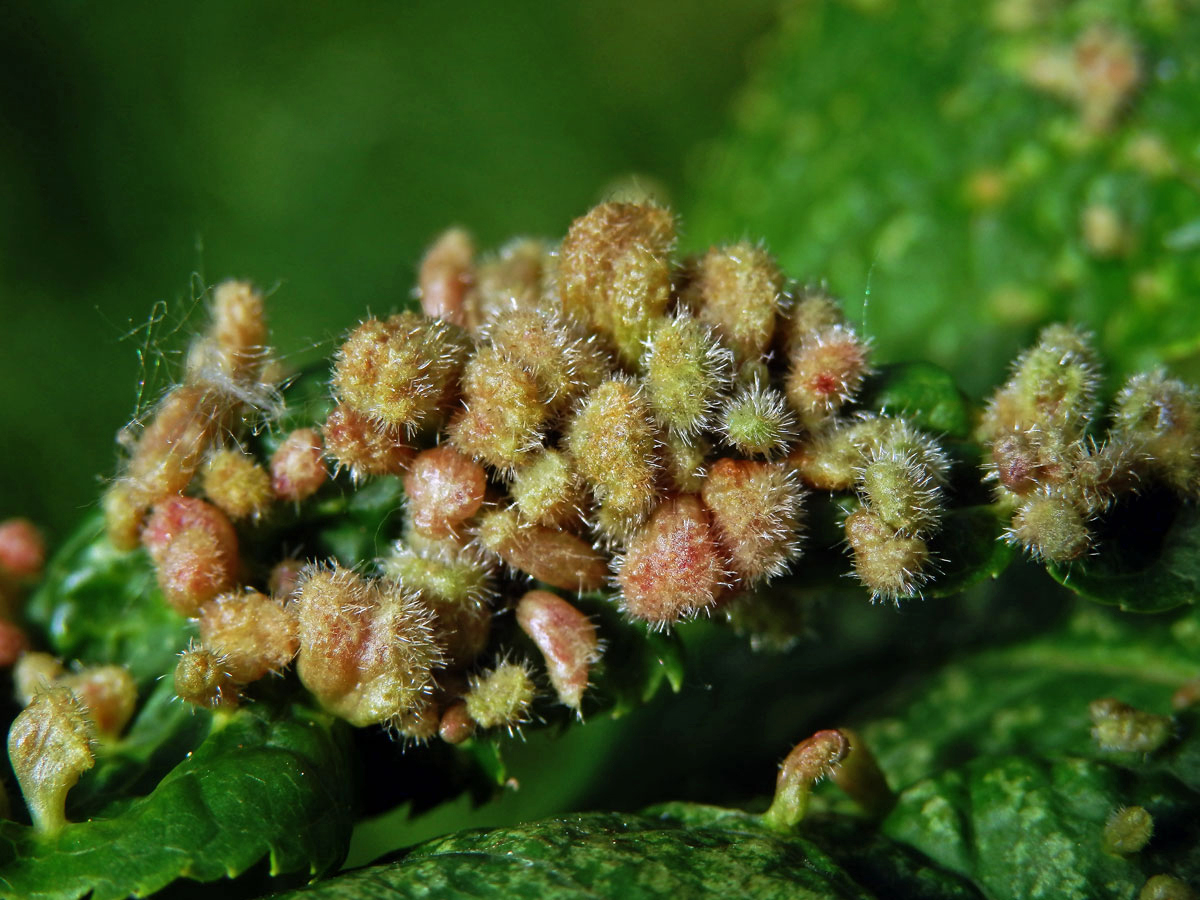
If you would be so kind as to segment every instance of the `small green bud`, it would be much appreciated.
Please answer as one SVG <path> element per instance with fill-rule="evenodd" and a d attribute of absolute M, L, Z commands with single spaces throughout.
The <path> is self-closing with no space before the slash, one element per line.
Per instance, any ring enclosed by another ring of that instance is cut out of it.
<path fill-rule="evenodd" d="M 1102 837 L 1102 845 L 1105 852 L 1116 855 L 1126 855 L 1138 853 L 1148 844 L 1153 834 L 1154 822 L 1149 812 L 1139 805 L 1115 810 L 1106 822 Z"/>
<path fill-rule="evenodd" d="M 9 732 L 8 747 L 10 761 L 23 793 L 35 828 L 44 833 L 58 832 L 67 822 L 65 812 L 66 796 L 82 774 L 94 765 L 93 726 L 85 708 L 73 691 L 67 687 L 51 687 L 36 693 L 30 703 L 15 718 Z"/>

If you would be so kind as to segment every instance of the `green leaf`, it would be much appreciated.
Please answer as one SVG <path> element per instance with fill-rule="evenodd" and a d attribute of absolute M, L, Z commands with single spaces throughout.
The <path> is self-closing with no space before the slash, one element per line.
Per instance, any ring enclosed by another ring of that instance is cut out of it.
<path fill-rule="evenodd" d="M 995 508 L 991 506 L 957 507 L 948 511 L 941 530 L 933 539 L 932 550 L 935 557 L 940 560 L 939 570 L 931 584 L 922 592 L 929 597 L 945 597 L 960 593 L 972 585 L 989 578 L 996 579 L 1011 563 L 1015 554 L 1013 547 L 1002 538 L 1006 523 L 998 516 Z"/>
<path fill-rule="evenodd" d="M 787 271 L 800 278 L 825 279 L 848 300 L 847 312 L 875 340 L 880 360 L 930 359 L 954 372 L 973 394 L 989 388 L 1039 323 L 1068 318 L 1096 330 L 1098 342 L 1118 373 L 1195 358 L 1200 345 L 1200 279 L 1192 237 L 1200 206 L 1188 168 L 1200 130 L 1200 70 L 1190 49 L 1200 43 L 1200 17 L 1173 7 L 1119 0 L 1071 4 L 965 4 L 950 0 L 862 2 L 815 1 L 791 6 L 736 109 L 734 131 L 708 153 L 695 175 L 694 204 L 682 214 L 697 249 L 743 232 L 765 240 Z M 1035 86 L 1040 66 L 1053 65 L 1052 51 L 1070 58 L 1090 28 L 1122 35 L 1140 59 L 1141 81 L 1106 129 L 1085 126 L 1079 106 Z M 1089 243 L 1084 225 L 1088 209 L 1116 221 L 1119 238 L 1107 248 Z"/>
<path fill-rule="evenodd" d="M 48 565 L 45 578 L 26 608 L 27 619 L 40 633 L 40 637 L 56 655 L 90 664 L 122 664 L 128 666 L 143 692 L 152 680 L 173 669 L 175 655 L 186 645 L 190 630 L 186 620 L 168 606 L 157 585 L 153 567 L 146 553 L 140 549 L 128 553 L 115 550 L 104 535 L 103 516 L 98 512 L 88 517 Z"/>
<path fill-rule="evenodd" d="M 1094 555 L 1068 565 L 1048 564 L 1047 569 L 1053 578 L 1071 590 L 1092 600 L 1133 612 L 1156 613 L 1195 603 L 1200 596 L 1200 510 L 1193 504 L 1181 504 L 1160 494 L 1154 494 L 1118 506 L 1107 514 L 1104 534 Z"/>
<path fill-rule="evenodd" d="M 112 803 L 90 820 L 70 825 L 50 837 L 36 834 L 30 827 L 10 822 L 0 823 L 0 894 L 38 900 L 70 900 L 88 895 L 95 900 L 117 900 L 130 894 L 147 895 L 183 877 L 205 882 L 239 875 L 266 857 L 271 875 L 325 873 L 341 862 L 348 844 L 352 815 L 344 726 L 297 706 L 274 713 L 262 706 L 234 713 L 227 721 L 215 720 L 210 735 L 146 797 Z"/>
<path fill-rule="evenodd" d="M 883 827 L 888 835 L 922 850 L 943 866 L 975 880 L 990 898 L 1126 898 L 1135 896 L 1149 877 L 1165 870 L 1192 883 L 1200 873 L 1200 796 L 1169 776 L 1134 772 L 1114 764 L 1072 757 L 1050 759 L 1011 756 L 979 758 L 908 788 Z M 1105 823 L 1115 810 L 1132 805 L 1143 806 L 1155 820 L 1155 843 L 1144 853 L 1123 857 L 1106 853 L 1101 842 Z"/>
<path fill-rule="evenodd" d="M 862 404 L 888 415 L 904 416 L 916 425 L 933 433 L 960 440 L 969 438 L 972 426 L 970 409 L 967 400 L 949 372 L 931 363 L 914 362 L 884 366 L 879 374 L 870 380 L 863 391 Z"/>
<path fill-rule="evenodd" d="M 922 858 L 882 838 L 873 839 L 871 865 L 845 865 L 819 836 L 784 836 L 765 830 L 753 816 L 726 810 L 677 804 L 639 815 L 599 813 L 554 818 L 505 829 L 466 832 L 431 841 L 404 853 L 395 863 L 364 868 L 284 896 L 292 898 L 429 897 L 447 898 L 532 897 L 713 898 L 735 896 L 805 900 L 899 896 L 929 900 L 979 897 L 968 885 L 930 866 Z M 831 829 L 840 838 L 848 829 L 843 826 Z"/>
<path fill-rule="evenodd" d="M 1173 692 L 1196 673 L 1195 637 L 1200 624 L 1189 618 L 1174 622 L 1118 617 L 1097 607 L 1084 607 L 1062 627 L 1042 636 L 964 657 L 888 699 L 874 700 L 895 711 L 861 730 L 900 799 L 883 826 L 888 837 L 911 844 L 943 866 L 974 880 L 988 897 L 1133 897 L 1150 875 L 1166 870 L 1186 880 L 1200 876 L 1200 777 L 1200 733 L 1191 717 L 1179 730 L 1179 738 L 1149 757 L 1101 749 L 1091 735 L 1090 701 L 1110 696 L 1153 713 L 1169 712 Z M 1141 855 L 1122 859 L 1103 852 L 1100 833 L 1113 810 L 1125 805 L 1143 805 L 1155 818 L 1155 840 Z"/>
<path fill-rule="evenodd" d="M 579 607 L 596 621 L 598 632 L 606 646 L 603 657 L 592 673 L 593 689 L 584 697 L 589 709 L 594 701 L 599 711 L 608 710 L 616 717 L 626 714 L 650 700 L 666 685 L 676 693 L 682 688 L 685 664 L 682 643 L 675 631 L 661 632 L 648 629 L 642 624 L 629 621 L 618 612 L 612 599 L 594 595 L 580 598 Z"/>
<path fill-rule="evenodd" d="M 1088 703 L 1106 695 L 1155 713 L 1169 712 L 1174 691 L 1197 674 L 1196 644 L 1200 623 L 1189 618 L 1170 623 L 1161 620 L 1119 617 L 1100 607 L 1084 606 L 1065 625 L 1034 637 L 949 662 L 933 675 L 905 688 L 885 703 L 896 712 L 865 727 L 863 733 L 894 788 L 902 788 L 977 755 L 1000 756 L 1017 753 L 1108 758 L 1092 741 Z"/>

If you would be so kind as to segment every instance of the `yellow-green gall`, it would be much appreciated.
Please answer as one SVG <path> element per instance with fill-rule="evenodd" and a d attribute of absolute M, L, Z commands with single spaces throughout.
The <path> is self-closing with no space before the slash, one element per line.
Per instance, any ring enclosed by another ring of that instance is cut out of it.
<path fill-rule="evenodd" d="M 586 499 L 581 479 L 575 471 L 567 454 L 554 449 L 546 449 L 535 454 L 530 463 L 516 472 L 509 486 L 509 493 L 514 506 L 524 521 L 555 528 L 564 528 L 581 523 Z"/>
<path fill-rule="evenodd" d="M 863 501 L 884 524 L 899 533 L 909 536 L 926 536 L 936 530 L 939 524 L 942 508 L 941 491 L 932 474 L 911 455 L 894 451 L 869 452 L 857 476 L 857 486 Z"/>
<path fill-rule="evenodd" d="M 199 611 L 199 635 L 204 646 L 222 658 L 224 667 L 235 681 L 247 685 L 273 672 L 279 673 L 292 661 L 298 650 L 297 622 L 295 612 L 279 600 L 254 591 L 245 591 L 224 594 L 205 604 Z"/>
<path fill-rule="evenodd" d="M 416 709 L 433 690 L 432 670 L 443 663 L 442 649 L 435 640 L 432 614 L 426 605 L 395 585 L 369 583 L 352 571 L 337 566 L 312 570 L 298 588 L 296 601 L 299 613 L 297 672 L 302 682 L 327 710 L 357 726 L 392 722 Z"/>
<path fill-rule="evenodd" d="M 464 699 L 467 714 L 480 728 L 505 728 L 511 734 L 517 732 L 521 725 L 530 721 L 532 705 L 537 693 L 528 663 L 503 660 L 493 669 L 472 675 L 469 680 L 469 686 Z"/>
<path fill-rule="evenodd" d="M 702 488 L 706 472 L 706 462 L 712 452 L 712 444 L 702 436 L 689 437 L 669 432 L 659 436 L 660 479 L 666 492 L 699 493 Z"/>
<path fill-rule="evenodd" d="M 332 383 L 335 391 L 348 407 L 379 426 L 405 429 L 411 433 L 433 413 L 446 405 L 449 391 L 460 373 L 466 350 L 465 340 L 459 330 L 442 320 L 434 320 L 410 311 L 382 320 L 369 318 L 352 331 L 337 352 Z"/>
<path fill-rule="evenodd" d="M 1197 900 L 1199 895 L 1191 886 L 1179 879 L 1166 874 L 1160 874 L 1150 877 L 1139 892 L 1137 900 Z"/>
<path fill-rule="evenodd" d="M 691 435 L 708 426 L 717 406 L 719 397 L 730 377 L 731 353 L 719 344 L 708 327 L 689 315 L 682 314 L 660 320 L 651 331 L 641 360 L 646 396 L 655 419 L 661 427 L 674 434 Z"/>
<path fill-rule="evenodd" d="M 669 210 L 650 203 L 612 203 L 602 203 L 572 223 L 560 249 L 558 272 L 562 310 L 570 318 L 605 336 L 616 348 L 622 364 L 632 368 L 637 362 L 653 322 L 666 312 L 671 296 L 671 272 L 670 257 L 675 241 L 675 221 Z"/>
<path fill-rule="evenodd" d="M 65 812 L 66 796 L 81 774 L 94 766 L 93 727 L 85 708 L 71 689 L 66 687 L 52 687 L 36 693 L 29 704 L 15 718 L 9 732 L 8 749 L 10 760 L 28 807 L 35 828 L 44 833 L 54 833 L 67 823 Z"/>
<path fill-rule="evenodd" d="M 1034 431 L 1071 440 L 1079 437 L 1093 412 L 1098 381 L 1094 354 L 1089 336 L 1078 329 L 1059 324 L 1043 329 L 1036 344 L 1019 356 L 1014 364 L 1012 376 L 991 399 L 980 428 L 982 438 L 990 442 L 1013 432 L 1023 433 Z"/>
<path fill-rule="evenodd" d="M 1158 479 L 1180 493 L 1190 496 L 1200 495 L 1200 394 L 1192 387 L 1174 379 L 1168 379 L 1162 371 L 1132 376 L 1126 383 L 1116 398 L 1113 413 L 1113 431 L 1127 441 L 1142 458 L 1142 464 Z"/>
<path fill-rule="evenodd" d="M 591 488 L 597 503 L 606 508 L 614 518 L 636 526 L 649 512 L 656 495 L 654 445 L 654 432 L 644 394 L 638 384 L 622 379 L 613 379 L 605 382 L 589 393 L 569 425 L 567 436 L 567 446 L 573 465 Z"/>
<path fill-rule="evenodd" d="M 1142 753 L 1151 753 L 1161 748 L 1170 740 L 1174 732 L 1174 723 L 1170 717 L 1146 712 L 1112 698 L 1103 698 L 1093 701 L 1089 706 L 1089 713 L 1093 723 L 1092 736 L 1102 750 Z"/>
<path fill-rule="evenodd" d="M 531 455 L 540 447 L 549 414 L 542 400 L 536 378 L 521 364 L 507 357 L 498 348 L 487 346 L 480 348 L 470 360 L 463 373 L 462 386 L 465 407 L 451 421 L 448 430 L 450 441 L 461 452 L 496 469 L 505 477 L 527 462 Z"/>
<path fill-rule="evenodd" d="M 1010 542 L 1021 546 L 1036 558 L 1058 563 L 1068 562 L 1083 556 L 1091 545 L 1091 534 L 1085 519 L 1076 505 L 1060 491 L 1041 490 L 1028 498 L 1018 507 L 1006 536 Z"/>
<path fill-rule="evenodd" d="M 495 318 L 481 330 L 481 339 L 488 342 L 507 359 L 524 367 L 537 383 L 541 400 L 553 417 L 562 413 L 583 393 L 597 384 L 608 374 L 609 368 L 594 339 L 585 336 L 560 316 L 549 310 L 540 308 L 498 311 Z"/>
<path fill-rule="evenodd" d="M 554 308 L 558 305 L 556 296 L 557 286 L 555 247 L 541 240 L 529 238 L 516 238 L 503 246 L 497 253 L 483 257 L 476 265 L 476 285 L 466 298 L 466 326 L 474 332 L 482 325 L 513 309 L 530 310 L 541 307 Z"/>
<path fill-rule="evenodd" d="M 895 602 L 918 595 L 921 585 L 928 581 L 929 548 L 923 539 L 898 534 L 865 506 L 848 515 L 845 525 L 846 539 L 853 553 L 854 574 L 872 594 L 872 601 L 885 600 Z"/>
<path fill-rule="evenodd" d="M 751 384 L 742 388 L 723 405 L 719 417 L 719 427 L 725 443 L 746 455 L 770 458 L 785 453 L 789 445 L 798 435 L 797 423 L 783 395 L 773 388 L 761 385 L 757 380 Z"/>
<path fill-rule="evenodd" d="M 274 498 L 271 477 L 265 469 L 257 463 L 253 457 L 237 449 L 227 448 L 215 452 L 210 458 L 203 471 L 203 488 L 208 499 L 227 514 L 231 519 L 258 518 L 266 511 Z"/>
<path fill-rule="evenodd" d="M 473 662 L 486 645 L 491 629 L 492 613 L 487 601 L 492 594 L 492 567 L 476 550 L 444 542 L 440 547 L 416 546 L 402 540 L 380 563 L 384 573 L 408 592 L 419 598 L 432 611 L 434 637 L 443 649 L 447 668 L 461 668 Z"/>
<path fill-rule="evenodd" d="M 1105 824 L 1102 836 L 1102 845 L 1105 852 L 1116 855 L 1127 855 L 1140 852 L 1149 842 L 1153 834 L 1154 828 L 1153 816 L 1141 806 L 1131 806 L 1115 810 Z"/>
<path fill-rule="evenodd" d="M 785 353 L 790 357 L 791 353 L 804 342 L 816 338 L 818 334 L 833 326 L 846 324 L 839 300 L 829 293 L 824 285 L 809 285 L 802 289 L 795 298 L 793 305 L 782 322 L 781 328 Z"/>
<path fill-rule="evenodd" d="M 188 703 L 198 707 L 212 709 L 229 709 L 238 705 L 238 688 L 221 656 L 201 646 L 192 646 L 180 654 L 174 673 L 174 688 L 176 696 Z"/>
<path fill-rule="evenodd" d="M 777 264 L 764 247 L 745 242 L 713 248 L 689 267 L 681 299 L 703 321 L 713 326 L 721 340 L 730 348 L 738 361 L 761 358 L 769 349 L 773 340 L 782 297 L 784 277 Z"/>

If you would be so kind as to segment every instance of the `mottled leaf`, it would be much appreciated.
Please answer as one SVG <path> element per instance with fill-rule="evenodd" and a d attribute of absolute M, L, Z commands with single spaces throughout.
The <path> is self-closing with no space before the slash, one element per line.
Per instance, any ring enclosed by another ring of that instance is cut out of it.
<path fill-rule="evenodd" d="M 1120 504 L 1107 514 L 1102 537 L 1094 554 L 1074 563 L 1048 566 L 1048 571 L 1057 581 L 1073 591 L 1092 600 L 1133 612 L 1154 613 L 1197 602 L 1200 597 L 1200 511 L 1195 504 L 1181 504 L 1160 494 L 1154 494 L 1128 503 Z"/>
<path fill-rule="evenodd" d="M 217 721 L 205 741 L 144 797 L 113 802 L 85 821 L 69 825 L 54 835 L 38 835 L 31 827 L 11 822 L 0 824 L 0 895 L 37 900 L 69 900 L 89 895 L 94 900 L 116 900 L 131 894 L 146 895 L 182 878 L 210 881 L 239 875 L 266 858 L 270 874 L 321 874 L 336 866 L 344 856 L 352 822 L 344 728 L 298 706 L 272 713 L 265 704 Z"/>
<path fill-rule="evenodd" d="M 167 604 L 157 585 L 152 565 L 144 550 L 125 552 L 115 550 L 104 535 L 103 517 L 98 513 L 88 517 L 52 560 L 47 569 L 44 580 L 29 602 L 25 615 L 47 645 L 58 656 L 91 664 L 126 664 L 143 690 L 156 678 L 173 668 L 175 654 L 186 645 L 189 633 L 187 622 Z"/>
<path fill-rule="evenodd" d="M 431 841 L 402 854 L 396 862 L 360 869 L 285 896 L 297 898 L 482 898 L 533 897 L 712 898 L 739 896 L 785 900 L 816 900 L 897 896 L 935 900 L 978 898 L 969 886 L 887 840 L 851 834 L 870 842 L 873 864 L 845 866 L 819 835 L 781 835 L 765 830 L 755 817 L 731 811 L 674 804 L 639 816 L 599 813 L 555 818 L 495 831 L 470 831 Z"/>

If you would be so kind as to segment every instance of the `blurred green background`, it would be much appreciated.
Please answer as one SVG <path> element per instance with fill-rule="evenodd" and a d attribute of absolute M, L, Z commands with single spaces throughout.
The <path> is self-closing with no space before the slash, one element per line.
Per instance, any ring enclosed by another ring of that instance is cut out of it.
<path fill-rule="evenodd" d="M 333 339 L 369 309 L 384 312 L 406 301 L 420 251 L 439 230 L 455 222 L 469 226 L 485 248 L 518 233 L 558 235 L 617 178 L 635 172 L 660 181 L 676 198 L 683 192 L 697 145 L 719 133 L 756 43 L 775 18 L 771 0 L 552 2 L 363 3 L 298 6 L 289 3 L 103 4 L 27 0 L 6 5 L 0 36 L 0 381 L 0 517 L 27 514 L 59 540 L 97 496 L 100 479 L 114 472 L 114 434 L 165 383 L 155 361 L 169 360 L 199 319 L 195 298 L 204 287 L 229 276 L 249 277 L 270 290 L 276 347 L 296 361 L 327 354 Z M 145 327 L 158 303 L 168 312 L 153 329 Z"/>

